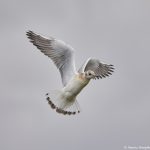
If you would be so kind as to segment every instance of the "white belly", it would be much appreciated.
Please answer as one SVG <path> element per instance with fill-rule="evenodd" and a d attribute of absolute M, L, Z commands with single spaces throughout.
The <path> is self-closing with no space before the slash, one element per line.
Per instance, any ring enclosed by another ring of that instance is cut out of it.
<path fill-rule="evenodd" d="M 70 99 L 72 99 L 76 97 L 80 92 L 89 82 L 89 80 L 84 78 L 80 78 L 79 75 L 75 75 L 63 89 L 63 90 L 65 94 L 65 96 L 66 96 Z"/>

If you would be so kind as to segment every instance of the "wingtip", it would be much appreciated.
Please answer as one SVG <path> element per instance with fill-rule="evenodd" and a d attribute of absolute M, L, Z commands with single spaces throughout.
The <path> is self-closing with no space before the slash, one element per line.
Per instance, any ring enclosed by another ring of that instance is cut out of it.
<path fill-rule="evenodd" d="M 28 38 L 31 37 L 32 33 L 31 35 L 32 31 L 26 31 L 26 35 Z"/>
<path fill-rule="evenodd" d="M 29 30 L 25 32 L 27 33 L 25 34 L 29 33 L 33 33 L 33 31 L 31 30 Z"/>
<path fill-rule="evenodd" d="M 30 30 L 28 30 L 27 32 L 26 30 L 26 34 L 27 38 L 31 41 L 30 42 L 34 44 L 34 37 L 36 36 L 34 32 Z"/>
<path fill-rule="evenodd" d="M 26 34 L 28 38 L 32 38 L 30 37 L 34 36 L 35 33 L 33 31 L 29 30 L 25 32 L 27 33 Z"/>

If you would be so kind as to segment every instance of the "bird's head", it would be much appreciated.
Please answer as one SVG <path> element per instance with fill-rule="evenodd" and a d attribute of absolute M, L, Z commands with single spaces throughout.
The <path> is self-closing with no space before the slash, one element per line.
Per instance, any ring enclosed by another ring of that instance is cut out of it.
<path fill-rule="evenodd" d="M 93 71 L 89 70 L 85 72 L 85 77 L 88 79 L 94 79 L 95 77 L 95 73 Z"/>

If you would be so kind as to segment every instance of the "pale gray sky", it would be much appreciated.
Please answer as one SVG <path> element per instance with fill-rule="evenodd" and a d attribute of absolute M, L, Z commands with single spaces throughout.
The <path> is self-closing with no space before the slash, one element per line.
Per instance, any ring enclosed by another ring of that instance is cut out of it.
<path fill-rule="evenodd" d="M 126 146 L 150 146 L 150 86 L 150 0 L 132 0 L 122 1 L 116 0 L 112 1 L 100 0 L 60 0 L 29 0 L 10 0 L 0 0 L 0 38 L 1 44 L 0 67 L 0 117 L 1 121 L 0 126 L 0 150 L 84 150 L 82 149 L 90 150 L 92 149 L 97 150 L 122 150 Z M 58 114 L 49 107 L 45 99 L 45 93 L 54 89 L 62 88 L 60 76 L 58 71 L 49 58 L 40 53 L 27 39 L 25 33 L 28 29 L 49 36 L 53 36 L 66 42 L 76 49 L 76 59 L 77 69 L 89 57 L 94 57 L 99 59 L 104 62 L 114 64 L 116 69 L 114 74 L 109 78 L 101 80 L 92 81 L 83 91 L 79 96 L 78 99 L 82 111 L 79 115 L 73 116 L 63 116 Z"/>

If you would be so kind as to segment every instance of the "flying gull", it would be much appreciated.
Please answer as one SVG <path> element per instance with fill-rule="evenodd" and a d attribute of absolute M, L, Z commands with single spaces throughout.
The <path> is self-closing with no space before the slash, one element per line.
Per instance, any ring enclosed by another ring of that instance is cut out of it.
<path fill-rule="evenodd" d="M 103 63 L 97 59 L 93 58 L 88 58 L 77 72 L 75 65 L 74 50 L 72 47 L 60 40 L 58 40 L 52 37 L 46 37 L 36 33 L 32 31 L 29 31 L 25 33 L 30 40 L 30 42 L 34 45 L 43 53 L 51 59 L 59 70 L 60 71 L 63 87 L 63 88 L 59 90 L 55 90 L 51 92 L 46 94 L 46 98 L 51 108 L 55 109 L 58 113 L 66 115 L 72 115 L 76 114 L 80 112 L 80 108 L 76 98 L 83 88 L 88 84 L 91 79 L 101 79 L 111 75 L 114 69 L 113 65 Z"/>

